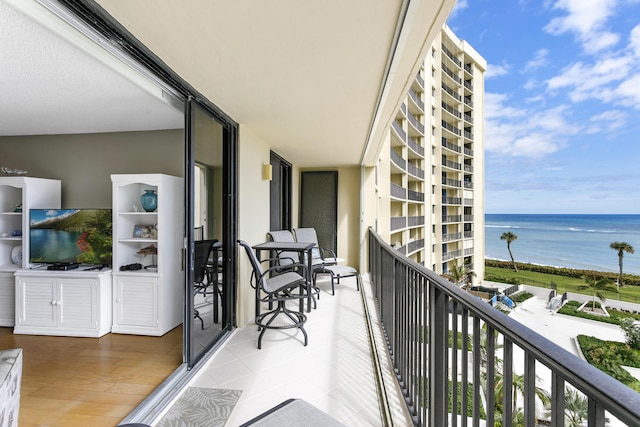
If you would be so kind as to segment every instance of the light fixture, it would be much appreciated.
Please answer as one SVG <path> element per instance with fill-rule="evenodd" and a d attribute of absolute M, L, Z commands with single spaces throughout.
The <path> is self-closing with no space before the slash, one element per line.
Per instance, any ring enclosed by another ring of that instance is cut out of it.
<path fill-rule="evenodd" d="M 262 179 L 266 181 L 271 181 L 272 179 L 272 165 L 270 164 L 263 164 L 262 171 Z"/>

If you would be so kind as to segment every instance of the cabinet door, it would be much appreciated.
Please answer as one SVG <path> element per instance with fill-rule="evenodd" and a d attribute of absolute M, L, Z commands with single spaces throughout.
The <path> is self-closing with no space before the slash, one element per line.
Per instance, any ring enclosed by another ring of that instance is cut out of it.
<path fill-rule="evenodd" d="M 58 297 L 59 305 L 59 318 L 58 327 L 78 329 L 97 329 L 98 325 L 97 306 L 98 306 L 97 295 L 97 281 L 93 279 L 75 279 L 65 278 L 59 280 L 59 293 Z"/>
<path fill-rule="evenodd" d="M 0 326 L 14 326 L 15 318 L 15 280 L 12 273 L 0 273 Z"/>
<path fill-rule="evenodd" d="M 125 326 L 158 327 L 158 279 L 155 277 L 135 275 L 128 276 L 122 275 L 117 277 L 114 299 L 114 322 L 121 326 Z"/>
<path fill-rule="evenodd" d="M 22 279 L 18 279 L 16 290 L 16 324 L 22 326 L 57 326 L 57 307 L 59 303 L 56 290 L 57 285 L 55 279 L 51 279 L 29 278 L 28 280 Z"/>

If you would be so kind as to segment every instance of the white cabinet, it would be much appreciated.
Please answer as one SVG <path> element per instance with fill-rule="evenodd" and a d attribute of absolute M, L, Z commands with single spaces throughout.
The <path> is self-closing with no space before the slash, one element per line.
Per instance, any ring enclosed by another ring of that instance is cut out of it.
<path fill-rule="evenodd" d="M 111 306 L 112 292 L 110 271 L 99 272 L 91 271 L 69 271 L 57 272 L 45 270 L 19 270 L 15 276 L 15 322 L 14 333 L 18 334 L 99 337 L 111 331 Z"/>
<path fill-rule="evenodd" d="M 9 176 L 0 178 L 0 272 L 15 272 L 16 270 L 29 267 L 28 259 L 29 255 L 29 209 L 36 208 L 60 208 L 61 198 L 61 185 L 59 180 L 28 177 Z M 21 261 L 15 262 L 12 256 L 20 252 L 22 254 Z"/>
<path fill-rule="evenodd" d="M 14 274 L 17 270 L 29 267 L 29 208 L 59 208 L 61 201 L 61 185 L 59 180 L 17 176 L 8 176 L 0 178 L 0 326 L 14 326 L 15 313 L 14 304 L 15 287 Z"/>
<path fill-rule="evenodd" d="M 0 326 L 10 327 L 14 327 L 15 311 L 15 287 L 14 272 L 0 272 Z"/>
<path fill-rule="evenodd" d="M 183 260 L 184 232 L 184 203 L 182 178 L 161 174 L 112 174 L 113 218 L 113 318 L 112 332 L 147 335 L 162 335 L 182 323 L 184 282 Z M 157 196 L 157 208 L 149 213 L 143 209 L 140 198 L 149 190 L 153 190 Z M 119 269 L 134 264 L 141 264 L 142 268 L 137 270 Z"/>

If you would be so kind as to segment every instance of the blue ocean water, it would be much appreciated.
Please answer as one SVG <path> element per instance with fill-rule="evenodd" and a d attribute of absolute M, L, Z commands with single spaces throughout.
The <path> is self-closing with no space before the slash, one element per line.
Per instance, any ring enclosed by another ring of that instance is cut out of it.
<path fill-rule="evenodd" d="M 511 248 L 515 261 L 569 268 L 619 272 L 617 251 L 610 248 L 610 244 L 615 241 L 629 243 L 635 250 L 634 254 L 624 253 L 623 262 L 623 272 L 640 275 L 640 215 L 614 215 L 592 214 L 577 215 L 565 214 L 485 214 L 485 258 L 510 260 L 506 242 L 499 237 L 504 233 L 509 231 L 517 235 L 517 240 L 511 243 Z"/>

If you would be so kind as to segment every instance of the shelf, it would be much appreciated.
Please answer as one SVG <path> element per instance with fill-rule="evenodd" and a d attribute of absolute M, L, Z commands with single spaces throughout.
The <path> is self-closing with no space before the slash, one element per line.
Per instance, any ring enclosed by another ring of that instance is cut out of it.
<path fill-rule="evenodd" d="M 134 238 L 122 238 L 117 240 L 120 243 L 157 243 L 159 239 L 154 239 Z"/>
<path fill-rule="evenodd" d="M 10 236 L 6 237 L 0 237 L 0 241 L 22 241 L 22 237 L 20 236 Z"/>

